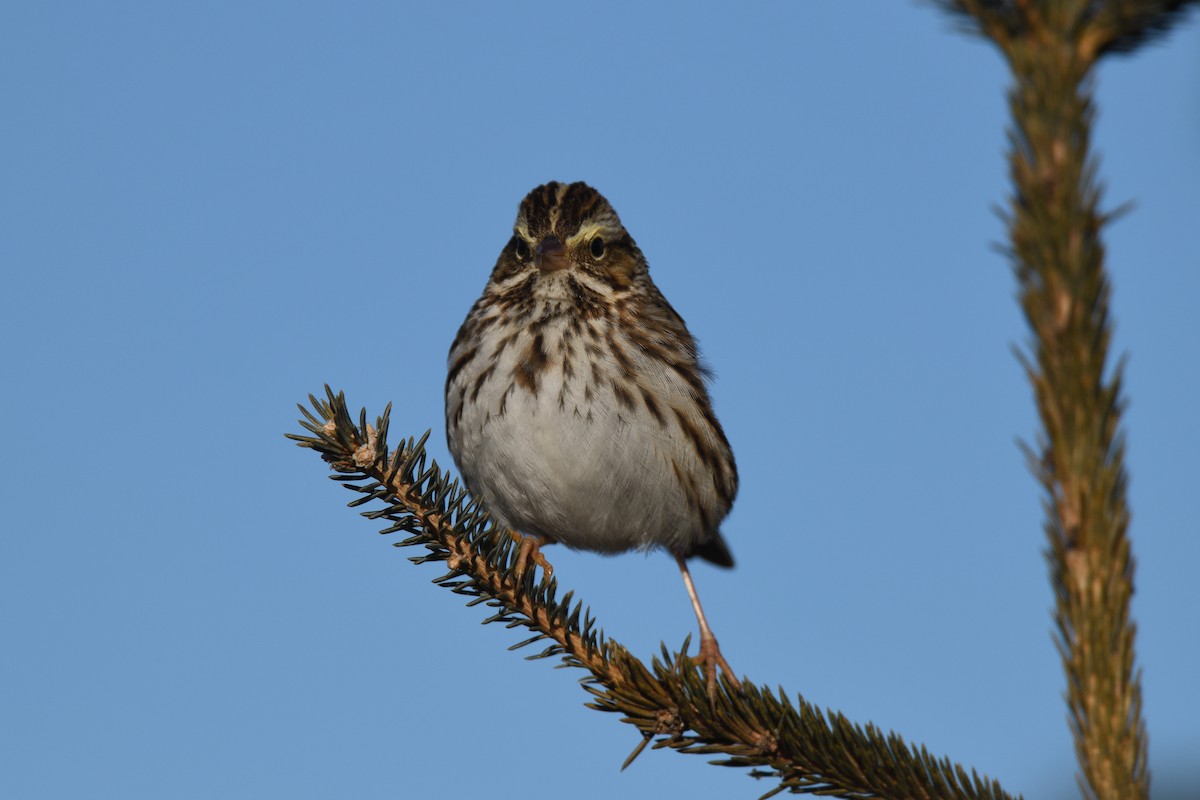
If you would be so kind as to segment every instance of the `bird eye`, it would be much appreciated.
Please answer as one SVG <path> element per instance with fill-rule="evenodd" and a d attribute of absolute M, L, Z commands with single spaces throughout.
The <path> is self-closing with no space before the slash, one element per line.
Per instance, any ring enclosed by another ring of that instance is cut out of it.
<path fill-rule="evenodd" d="M 605 245 L 604 241 L 601 237 L 597 236 L 590 240 L 590 250 L 591 254 L 594 258 L 599 259 L 603 257 L 605 253 Z"/>
<path fill-rule="evenodd" d="M 517 259 L 522 262 L 528 259 L 530 255 L 530 251 L 528 245 L 520 236 L 516 236 L 515 239 L 514 252 Z"/>

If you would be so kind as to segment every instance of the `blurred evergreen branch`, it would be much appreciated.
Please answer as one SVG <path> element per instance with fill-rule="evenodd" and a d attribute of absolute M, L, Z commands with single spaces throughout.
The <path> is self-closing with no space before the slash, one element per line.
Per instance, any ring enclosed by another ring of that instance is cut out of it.
<path fill-rule="evenodd" d="M 300 406 L 307 435 L 287 436 L 320 454 L 335 473 L 331 477 L 359 495 L 349 505 L 377 504 L 362 516 L 387 523 L 381 533 L 408 533 L 396 546 L 421 546 L 426 552 L 410 559 L 416 563 L 443 562 L 447 571 L 433 582 L 469 599 L 468 605 L 486 604 L 494 612 L 486 620 L 533 633 L 511 649 L 544 641 L 549 645 L 529 659 L 560 657 L 562 664 L 589 672 L 580 682 L 592 698 L 588 707 L 621 715 L 621 721 L 634 725 L 643 739 L 626 761 L 626 766 L 649 744 L 686 753 L 724 756 L 719 765 L 749 768 L 753 777 L 778 781 L 763 797 L 785 792 L 896 800 L 1006 800 L 1012 797 L 997 784 L 872 726 L 854 725 L 838 712 L 823 711 L 799 698 L 745 680 L 738 691 L 722 675 L 717 695 L 710 698 L 704 674 L 684 652 L 674 657 L 665 646 L 649 668 L 600 630 L 590 612 L 568 592 L 559 600 L 557 579 L 536 584 L 533 569 L 518 583 L 511 574 L 516 554 L 513 540 L 492 522 L 482 507 L 433 462 L 427 463 L 423 437 L 404 441 L 392 452 L 387 445 L 390 406 L 369 425 L 365 409 L 353 421 L 343 395 L 326 388 L 326 399 L 310 398 L 312 410 Z"/>
<path fill-rule="evenodd" d="M 986 36 L 1008 53 L 1013 46 L 1023 42 L 1025 46 L 1064 45 L 1073 49 L 1079 58 L 1090 63 L 1107 54 L 1131 53 L 1165 35 L 1199 0 L 936 0 L 940 6 L 963 19 L 968 30 Z"/>
<path fill-rule="evenodd" d="M 1021 305 L 1033 335 L 1029 355 L 1020 356 L 1033 389 L 1042 425 L 1036 449 L 1027 447 L 1031 468 L 1045 490 L 1047 554 L 1056 601 L 1057 642 L 1067 679 L 1067 699 L 1080 770 L 1079 783 L 1083 797 L 1116 800 L 1148 798 L 1147 738 L 1141 711 L 1140 674 L 1135 673 L 1135 626 L 1130 617 L 1134 564 L 1127 532 L 1129 518 L 1120 417 L 1123 407 L 1121 362 L 1108 371 L 1110 285 L 1105 270 L 1101 230 L 1112 217 L 1099 211 L 1100 195 L 1090 141 L 1094 109 L 1091 95 L 1093 67 L 1104 54 L 1129 52 L 1163 34 L 1196 0 L 942 0 L 941 6 L 970 20 L 975 30 L 994 41 L 1006 57 L 1015 80 L 1008 99 L 1012 118 L 1009 159 L 1014 191 L 1005 218 Z"/>

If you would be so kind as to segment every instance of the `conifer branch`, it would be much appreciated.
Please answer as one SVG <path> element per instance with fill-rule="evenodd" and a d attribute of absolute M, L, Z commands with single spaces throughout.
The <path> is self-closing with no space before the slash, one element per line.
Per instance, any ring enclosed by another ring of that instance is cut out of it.
<path fill-rule="evenodd" d="M 1132 53 L 1144 45 L 1158 40 L 1179 22 L 1200 0 L 938 0 L 938 4 L 966 22 L 967 29 L 991 39 L 1005 51 L 1016 41 L 1034 42 L 1046 47 L 1055 43 L 1054 32 L 1062 32 L 1067 38 L 1056 43 L 1074 46 L 1079 56 L 1088 61 L 1094 61 L 1102 55 Z"/>
<path fill-rule="evenodd" d="M 1056 598 L 1056 640 L 1067 678 L 1067 700 L 1080 770 L 1079 783 L 1085 799 L 1128 800 L 1148 797 L 1147 739 L 1142 715 L 1140 674 L 1135 672 L 1135 626 L 1130 617 L 1134 564 L 1127 532 L 1129 519 L 1120 417 L 1123 407 L 1121 362 L 1109 371 L 1108 350 L 1112 332 L 1109 310 L 1110 285 L 1104 266 L 1103 228 L 1112 216 L 1102 213 L 1090 140 L 1093 115 L 1090 78 L 1097 60 L 1106 53 L 1127 52 L 1163 33 L 1194 0 L 956 0 L 941 4 L 953 12 L 970 15 L 979 31 L 993 40 L 1007 58 L 1015 80 L 1008 97 L 1012 116 L 1009 160 L 1014 190 L 1006 220 L 1011 242 L 1008 252 L 1019 284 L 1019 300 L 1033 335 L 1029 355 L 1020 357 L 1033 389 L 1042 425 L 1036 449 L 1027 448 L 1031 469 L 1045 490 L 1047 557 Z"/>
<path fill-rule="evenodd" d="M 349 506 L 376 505 L 361 515 L 387 523 L 381 534 L 409 533 L 396 547 L 422 546 L 427 553 L 409 559 L 415 563 L 444 562 L 448 571 L 433 582 L 494 611 L 484 622 L 498 622 L 533 633 L 510 650 L 545 641 L 549 645 L 528 659 L 559 657 L 563 665 L 588 671 L 580 682 L 592 698 L 588 707 L 621 715 L 621 721 L 636 726 L 642 738 L 626 766 L 649 744 L 686 753 L 725 756 L 715 764 L 750 769 L 753 777 L 777 781 L 764 798 L 786 791 L 879 800 L 1012 800 L 998 784 L 872 726 L 853 724 L 843 716 L 746 680 L 736 690 L 722 675 L 716 696 L 710 698 L 704 673 L 684 652 L 674 656 L 665 646 L 648 667 L 601 631 L 589 610 L 568 591 L 560 600 L 556 578 L 538 584 L 531 569 L 518 584 L 512 573 L 516 554 L 513 540 L 491 521 L 484 508 L 433 462 L 427 463 L 423 437 L 404 441 L 392 452 L 387 445 L 390 406 L 370 425 L 364 409 L 353 421 L 343 396 L 326 388 L 326 399 L 310 396 L 312 410 L 300 406 L 307 435 L 287 434 L 301 446 L 317 451 L 335 472 L 331 477 L 359 495 Z"/>

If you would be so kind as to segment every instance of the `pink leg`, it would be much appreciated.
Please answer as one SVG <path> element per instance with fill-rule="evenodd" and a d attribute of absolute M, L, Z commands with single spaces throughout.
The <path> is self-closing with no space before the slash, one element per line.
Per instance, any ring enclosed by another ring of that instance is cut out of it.
<path fill-rule="evenodd" d="M 735 688 L 740 688 L 740 683 L 720 651 L 718 643 L 707 622 L 685 559 L 675 556 L 700 627 L 700 648 L 696 661 L 704 664 L 710 698 L 715 696 L 717 683 L 717 669 L 724 671 L 727 679 Z"/>

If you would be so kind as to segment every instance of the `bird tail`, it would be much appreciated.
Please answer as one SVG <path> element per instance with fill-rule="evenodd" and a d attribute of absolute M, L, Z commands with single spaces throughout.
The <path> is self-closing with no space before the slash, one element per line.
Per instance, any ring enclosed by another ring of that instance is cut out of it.
<path fill-rule="evenodd" d="M 735 562 L 729 547 L 719 532 L 714 532 L 711 538 L 697 546 L 689 556 L 697 556 L 718 566 L 729 568 L 733 567 Z"/>

